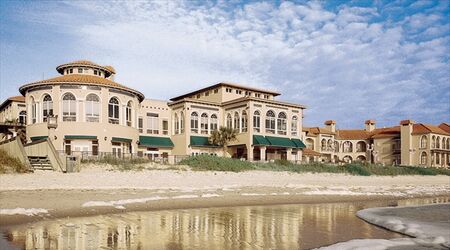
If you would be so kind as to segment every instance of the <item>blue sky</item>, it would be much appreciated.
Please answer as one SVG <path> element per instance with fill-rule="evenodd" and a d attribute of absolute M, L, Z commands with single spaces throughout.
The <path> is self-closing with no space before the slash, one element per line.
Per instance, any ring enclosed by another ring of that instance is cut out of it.
<path fill-rule="evenodd" d="M 0 100 L 18 94 L 18 87 L 26 83 L 56 76 L 55 66 L 74 60 L 84 59 L 116 67 L 116 81 L 139 90 L 152 99 L 167 99 L 204 86 L 223 81 L 276 90 L 282 93 L 279 100 L 307 105 L 304 123 L 308 126 L 320 126 L 326 119 L 335 119 L 339 128 L 360 128 L 366 119 L 376 119 L 378 127 L 397 125 L 401 119 L 413 119 L 419 122 L 437 124 L 450 121 L 450 1 L 233 1 L 150 1 L 0 1 Z"/>

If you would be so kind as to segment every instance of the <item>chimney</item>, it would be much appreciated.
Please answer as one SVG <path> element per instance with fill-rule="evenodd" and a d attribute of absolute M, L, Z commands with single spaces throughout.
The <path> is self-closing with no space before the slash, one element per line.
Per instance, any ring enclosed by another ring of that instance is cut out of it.
<path fill-rule="evenodd" d="M 371 132 L 371 131 L 375 130 L 376 126 L 374 125 L 376 124 L 375 120 L 366 120 L 365 123 L 365 129 L 367 132 Z"/>
<path fill-rule="evenodd" d="M 402 120 L 400 123 L 401 135 L 400 133 L 401 141 L 401 165 L 403 165 L 410 166 L 414 164 L 413 162 L 413 158 L 414 150 L 412 144 L 412 140 L 413 126 L 416 122 L 412 120 Z"/>
<path fill-rule="evenodd" d="M 334 133 L 336 132 L 336 121 L 334 120 L 328 120 L 324 122 L 325 128 L 329 130 Z"/>

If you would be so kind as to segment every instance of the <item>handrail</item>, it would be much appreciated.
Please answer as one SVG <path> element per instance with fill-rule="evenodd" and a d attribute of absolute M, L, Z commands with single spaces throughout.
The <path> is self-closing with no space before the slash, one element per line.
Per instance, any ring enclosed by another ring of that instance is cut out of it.
<path fill-rule="evenodd" d="M 62 167 L 63 165 L 63 163 L 62 163 L 58 153 L 56 150 L 56 149 L 53 144 L 50 140 L 51 139 L 47 138 L 47 141 L 49 148 L 53 155 L 56 159 L 57 163 L 59 167 L 62 172 L 65 172 Z"/>

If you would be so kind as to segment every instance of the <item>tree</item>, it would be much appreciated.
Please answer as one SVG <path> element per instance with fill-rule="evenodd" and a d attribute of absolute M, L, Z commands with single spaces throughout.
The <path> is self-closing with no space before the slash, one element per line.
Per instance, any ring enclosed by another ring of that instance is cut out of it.
<path fill-rule="evenodd" d="M 237 130 L 230 128 L 222 126 L 217 130 L 212 131 L 211 135 L 208 139 L 209 143 L 213 145 L 217 145 L 222 147 L 223 149 L 223 153 L 224 157 L 226 155 L 227 147 L 229 143 L 236 140 L 237 134 Z"/>

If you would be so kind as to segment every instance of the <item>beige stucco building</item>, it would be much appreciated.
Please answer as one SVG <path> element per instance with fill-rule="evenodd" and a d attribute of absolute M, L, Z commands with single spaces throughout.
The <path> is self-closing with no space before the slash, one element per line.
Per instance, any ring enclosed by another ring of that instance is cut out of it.
<path fill-rule="evenodd" d="M 314 156 L 306 152 L 304 159 L 305 161 L 340 162 L 347 162 L 358 161 L 375 163 L 389 165 L 418 165 L 432 167 L 448 167 L 449 163 L 450 149 L 450 125 L 444 122 L 438 126 L 416 123 L 411 120 L 405 120 L 401 121 L 399 126 L 383 128 L 376 128 L 374 119 L 365 121 L 365 129 L 359 129 L 345 130 L 336 129 L 336 121 L 330 120 L 325 122 L 325 127 L 319 127 L 303 128 L 306 146 L 310 150 L 316 151 Z"/>
<path fill-rule="evenodd" d="M 304 106 L 275 100 L 280 94 L 272 91 L 257 89 L 229 83 L 220 83 L 173 98 L 169 102 L 165 101 L 146 99 L 142 93 L 114 81 L 115 71 L 111 66 L 102 66 L 89 61 L 76 61 L 58 66 L 56 69 L 60 76 L 23 85 L 19 90 L 24 97 L 27 137 L 30 142 L 48 138 L 59 152 L 68 155 L 83 155 L 92 156 L 104 154 L 121 155 L 135 155 L 152 159 L 203 154 L 224 155 L 223 149 L 208 143 L 208 138 L 212 132 L 222 126 L 227 126 L 238 130 L 237 140 L 232 142 L 225 154 L 232 157 L 253 160 L 267 160 L 278 159 L 301 160 L 303 144 L 301 137 L 303 113 Z M 47 122 L 52 115 L 57 117 L 57 129 L 49 129 Z"/>

